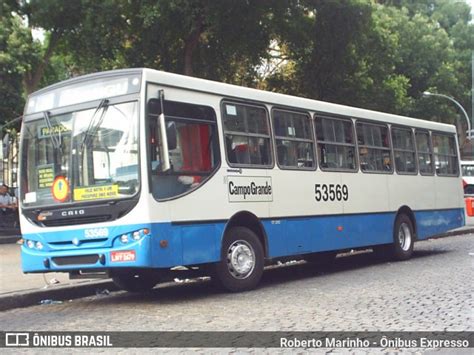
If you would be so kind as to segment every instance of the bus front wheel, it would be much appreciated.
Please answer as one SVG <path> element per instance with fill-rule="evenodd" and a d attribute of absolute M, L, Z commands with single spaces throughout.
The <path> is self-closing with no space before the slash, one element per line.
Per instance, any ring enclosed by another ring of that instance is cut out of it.
<path fill-rule="evenodd" d="M 233 227 L 225 234 L 223 242 L 220 262 L 215 264 L 215 271 L 213 275 L 220 286 L 229 291 L 234 292 L 238 292 L 252 289 L 256 287 L 262 277 L 264 265 L 264 255 L 262 245 L 255 233 L 249 229 L 244 227 Z"/>
<path fill-rule="evenodd" d="M 414 234 L 414 228 L 411 220 L 406 214 L 400 214 L 396 219 L 394 227 L 394 239 L 392 249 L 392 253 L 395 260 L 407 260 L 412 256 L 414 244 L 415 235 Z"/>
<path fill-rule="evenodd" d="M 152 272 L 148 270 L 133 270 L 131 271 L 124 271 L 115 273 L 112 277 L 112 279 L 116 286 L 123 290 L 139 293 L 148 291 L 152 289 L 157 284 L 158 280 L 156 276 Z"/>

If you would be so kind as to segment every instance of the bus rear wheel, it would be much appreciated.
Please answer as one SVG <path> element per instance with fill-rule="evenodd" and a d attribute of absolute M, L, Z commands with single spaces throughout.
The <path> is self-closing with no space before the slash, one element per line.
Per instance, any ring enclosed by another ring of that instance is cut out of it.
<path fill-rule="evenodd" d="M 123 271 L 117 272 L 113 274 L 112 279 L 116 286 L 123 290 L 131 292 L 140 293 L 148 291 L 154 288 L 154 286 L 159 282 L 155 274 L 150 270 L 132 270 L 130 271 Z"/>
<path fill-rule="evenodd" d="M 397 217 L 394 225 L 392 253 L 394 260 L 405 260 L 409 259 L 412 255 L 414 246 L 415 237 L 414 232 L 414 228 L 411 220 L 406 214 L 402 214 Z"/>
<path fill-rule="evenodd" d="M 233 227 L 228 231 L 224 237 L 221 254 L 221 260 L 215 266 L 214 276 L 218 284 L 226 290 L 233 292 L 237 292 L 249 290 L 255 288 L 262 277 L 264 265 L 264 255 L 262 245 L 255 233 L 249 229 L 244 227 Z"/>

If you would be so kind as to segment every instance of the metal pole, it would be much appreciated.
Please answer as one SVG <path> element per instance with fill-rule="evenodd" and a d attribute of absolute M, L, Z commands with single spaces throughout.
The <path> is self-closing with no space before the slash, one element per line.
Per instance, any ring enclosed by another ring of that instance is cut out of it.
<path fill-rule="evenodd" d="M 425 91 L 424 93 L 423 91 L 423 95 L 428 96 L 437 96 L 445 98 L 456 104 L 460 109 L 463 113 L 466 119 L 468 127 L 468 133 L 469 131 L 468 137 L 470 141 L 471 139 L 471 122 L 469 117 L 466 111 L 460 103 L 453 98 L 449 96 L 441 94 L 428 92 L 429 91 Z"/>

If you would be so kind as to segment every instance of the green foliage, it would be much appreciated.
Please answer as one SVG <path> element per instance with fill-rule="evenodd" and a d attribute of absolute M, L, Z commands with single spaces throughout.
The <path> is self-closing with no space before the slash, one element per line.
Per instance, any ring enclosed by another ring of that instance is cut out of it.
<path fill-rule="evenodd" d="M 7 122 L 21 115 L 24 103 L 23 76 L 29 69 L 34 61 L 39 49 L 31 40 L 29 32 L 25 29 L 19 16 L 15 15 L 7 16 L 10 12 L 14 10 L 14 4 L 9 4 L 5 2 L 0 4 L 0 13 L 4 15 L 0 17 L 0 124 Z"/>
<path fill-rule="evenodd" d="M 25 95 L 41 87 L 73 76 L 96 71 L 128 67 L 147 67 L 361 107 L 446 122 L 454 122 L 459 112 L 449 101 L 421 96 L 427 90 L 456 97 L 469 112 L 471 108 L 471 54 L 474 47 L 474 29 L 468 5 L 462 1 L 438 0 L 226 0 L 219 1 L 205 0 L 79 0 L 75 1 L 49 0 L 8 1 L 1 3 L 0 32 L 0 120 L 12 119 L 21 113 Z M 34 41 L 31 34 L 32 28 L 42 28 L 46 34 L 44 42 Z"/>

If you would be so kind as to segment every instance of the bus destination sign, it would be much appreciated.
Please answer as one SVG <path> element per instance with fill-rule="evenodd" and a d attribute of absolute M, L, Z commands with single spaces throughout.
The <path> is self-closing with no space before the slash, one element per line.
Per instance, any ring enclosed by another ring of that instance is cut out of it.
<path fill-rule="evenodd" d="M 269 202 L 273 201 L 273 193 L 271 177 L 253 177 L 227 176 L 227 183 L 229 202 Z"/>

